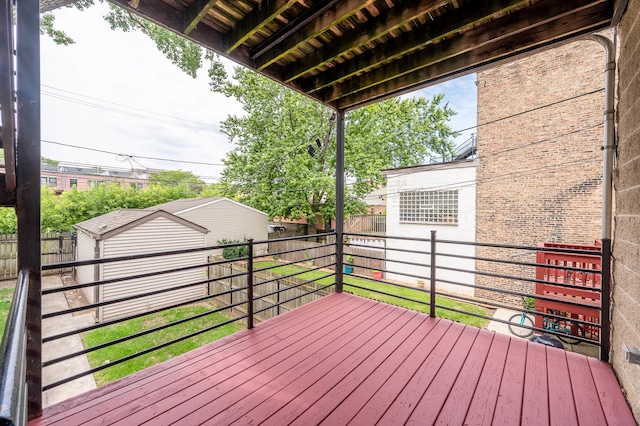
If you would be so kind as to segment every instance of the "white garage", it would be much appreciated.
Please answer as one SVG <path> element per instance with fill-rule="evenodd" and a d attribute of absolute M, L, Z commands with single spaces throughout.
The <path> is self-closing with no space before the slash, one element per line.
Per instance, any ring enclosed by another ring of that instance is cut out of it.
<path fill-rule="evenodd" d="M 163 210 L 143 210 L 121 209 L 77 224 L 77 261 L 151 253 L 200 247 L 204 247 L 206 242 L 207 229 L 184 218 Z M 155 257 L 78 267 L 77 276 L 78 283 L 88 283 L 126 277 L 175 268 L 206 264 L 206 251 L 198 251 L 168 256 Z M 206 278 L 206 267 L 201 267 L 165 274 L 126 280 L 85 288 L 85 294 L 91 303 L 112 301 L 148 292 L 171 288 L 182 285 L 203 282 Z M 177 290 L 159 293 L 155 295 L 108 304 L 97 309 L 96 320 L 102 321 L 148 311 L 206 295 L 207 287 L 205 282 Z"/>

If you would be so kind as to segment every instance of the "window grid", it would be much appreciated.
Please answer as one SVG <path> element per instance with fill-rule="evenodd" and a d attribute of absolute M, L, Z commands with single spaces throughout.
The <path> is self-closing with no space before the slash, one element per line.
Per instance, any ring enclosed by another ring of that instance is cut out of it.
<path fill-rule="evenodd" d="M 458 224 L 458 190 L 447 190 L 445 191 L 418 191 L 402 192 L 400 195 L 400 222 L 426 223 L 443 224 Z"/>

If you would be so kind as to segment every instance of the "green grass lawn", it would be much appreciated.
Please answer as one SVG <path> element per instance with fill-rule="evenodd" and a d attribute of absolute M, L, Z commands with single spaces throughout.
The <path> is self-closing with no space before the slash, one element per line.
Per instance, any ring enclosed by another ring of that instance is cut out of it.
<path fill-rule="evenodd" d="M 99 386 L 141 370 L 231 334 L 244 327 L 238 323 L 232 323 L 149 353 L 98 372 L 93 375 Z M 216 313 L 155 332 L 87 354 L 91 367 L 96 367 L 154 346 L 228 320 L 224 314 Z M 135 333 L 199 314 L 211 309 L 204 306 L 193 306 L 174 309 L 126 321 L 122 323 L 98 329 L 83 334 L 83 340 L 85 348 L 93 347 L 102 343 L 112 341 Z"/>
<path fill-rule="evenodd" d="M 417 289 L 403 288 L 379 282 L 359 278 L 352 276 L 344 275 L 344 290 L 360 296 L 422 312 L 429 313 L 429 294 Z M 488 320 L 470 315 L 462 314 L 437 307 L 436 316 L 483 328 L 487 326 Z M 436 304 L 443 306 L 477 314 L 488 315 L 487 310 L 481 307 L 442 296 L 436 296 Z M 316 279 L 328 273 L 320 270 L 304 272 L 307 268 L 295 265 L 285 265 L 269 271 L 285 275 L 296 273 L 300 273 L 299 278 L 307 280 Z M 377 293 L 374 290 L 387 292 L 399 296 L 420 300 L 424 300 L 427 304 L 409 301 L 400 298 Z M 263 268 L 280 265 L 280 262 L 265 261 L 255 263 L 254 268 Z M 334 281 L 333 276 L 317 281 L 322 284 L 329 284 Z M 358 289 L 348 284 L 352 284 L 367 288 L 368 290 Z"/>
<path fill-rule="evenodd" d="M 5 325 L 8 315 L 13 295 L 14 289 L 0 289 L 0 340 L 4 332 Z"/>

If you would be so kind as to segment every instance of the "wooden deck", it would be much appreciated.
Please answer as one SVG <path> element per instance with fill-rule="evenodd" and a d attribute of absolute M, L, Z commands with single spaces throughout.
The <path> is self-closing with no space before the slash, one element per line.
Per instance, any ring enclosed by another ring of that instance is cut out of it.
<path fill-rule="evenodd" d="M 152 424 L 211 424 L 325 425 L 484 424 L 636 425 L 632 415 L 609 365 L 584 356 L 502 335 L 343 293 L 334 294 L 246 330 L 72 399 L 45 409 L 43 416 L 28 425 L 118 424 L 123 425 Z"/>

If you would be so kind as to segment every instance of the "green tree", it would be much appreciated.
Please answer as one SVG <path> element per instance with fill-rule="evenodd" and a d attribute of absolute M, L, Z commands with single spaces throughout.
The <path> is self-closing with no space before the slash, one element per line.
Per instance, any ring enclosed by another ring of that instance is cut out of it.
<path fill-rule="evenodd" d="M 205 182 L 190 171 L 174 170 L 166 170 L 150 173 L 149 178 L 149 184 L 160 184 L 166 186 L 184 186 L 189 192 L 193 193 L 194 196 L 201 193 L 205 186 Z"/>
<path fill-rule="evenodd" d="M 335 205 L 335 113 L 322 105 L 248 70 L 236 68 L 233 81 L 217 82 L 216 89 L 242 103 L 245 113 L 241 116 L 229 116 L 220 127 L 236 145 L 225 160 L 221 183 L 227 195 L 238 197 L 242 202 L 266 212 L 272 217 L 298 218 L 305 217 L 313 225 L 320 216 L 326 220 L 334 217 Z M 447 104 L 442 105 L 442 95 L 431 99 L 392 99 L 351 112 L 346 116 L 345 159 L 347 176 L 353 183 L 346 195 L 345 208 L 348 213 L 362 211 L 361 196 L 385 183 L 380 169 L 421 164 L 431 155 L 441 156 L 451 152 L 451 137 L 455 135 L 446 122 L 455 113 Z"/>

